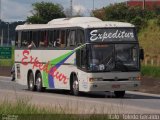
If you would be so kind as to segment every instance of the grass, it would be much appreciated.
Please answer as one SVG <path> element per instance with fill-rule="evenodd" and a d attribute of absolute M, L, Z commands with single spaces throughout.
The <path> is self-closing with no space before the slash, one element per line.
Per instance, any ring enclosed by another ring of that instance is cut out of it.
<path fill-rule="evenodd" d="M 142 75 L 149 76 L 157 78 L 160 78 L 160 67 L 150 66 L 142 66 L 141 71 Z"/>
<path fill-rule="evenodd" d="M 47 108 L 43 107 L 39 107 L 35 105 L 30 104 L 28 99 L 18 99 L 15 103 L 11 102 L 7 100 L 6 100 L 1 103 L 0 104 L 0 114 L 4 116 L 2 117 L 8 117 L 6 116 L 10 115 L 14 116 L 13 115 L 18 118 L 18 120 L 51 120 L 55 119 L 56 120 L 89 120 L 109 120 L 107 116 L 108 115 L 98 115 L 94 114 L 89 115 L 67 114 L 62 111 L 57 110 L 57 108 L 51 108 L 53 107 Z"/>
<path fill-rule="evenodd" d="M 12 59 L 0 59 L 0 66 L 13 66 L 14 63 Z"/>
<path fill-rule="evenodd" d="M 151 56 L 160 55 L 160 26 L 157 25 L 156 20 L 155 18 L 154 20 L 152 20 L 148 21 L 148 26 L 140 31 L 139 35 L 138 36 L 140 43 L 140 47 L 141 45 L 143 49 L 144 47 L 145 56 L 146 54 Z"/>

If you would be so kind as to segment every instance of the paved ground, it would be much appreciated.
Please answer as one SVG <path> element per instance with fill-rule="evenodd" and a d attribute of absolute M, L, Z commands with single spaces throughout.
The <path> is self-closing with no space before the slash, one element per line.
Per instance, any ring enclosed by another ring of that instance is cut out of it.
<path fill-rule="evenodd" d="M 32 104 L 36 104 L 39 106 L 52 106 L 58 108 L 67 112 L 68 113 L 79 113 L 83 114 L 92 113 L 118 113 L 129 113 L 136 114 L 134 113 L 141 114 L 147 114 L 152 113 L 154 114 L 159 113 L 160 115 L 160 95 L 149 94 L 145 93 L 135 92 L 127 92 L 125 98 L 121 99 L 114 98 L 114 97 L 112 93 L 100 93 L 84 94 L 81 96 L 77 97 L 69 95 L 67 91 L 47 91 L 44 93 L 32 92 L 28 91 L 26 87 L 10 81 L 11 78 L 0 77 L 0 99 L 2 102 L 5 98 L 12 101 L 16 101 L 18 99 L 26 99 Z"/>
<path fill-rule="evenodd" d="M 141 86 L 139 90 L 141 92 L 147 93 L 160 94 L 160 78 L 156 78 L 148 77 L 144 76 L 141 81 L 142 81 L 141 84 Z M 4 67 L 0 66 L 0 76 L 11 76 L 11 67 Z"/>

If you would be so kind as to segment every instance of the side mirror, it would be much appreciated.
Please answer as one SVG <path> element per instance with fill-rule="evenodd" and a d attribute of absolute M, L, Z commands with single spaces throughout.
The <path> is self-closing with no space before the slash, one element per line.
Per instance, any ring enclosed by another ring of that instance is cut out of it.
<path fill-rule="evenodd" d="M 143 60 L 144 60 L 144 49 L 140 48 L 140 59 Z"/>

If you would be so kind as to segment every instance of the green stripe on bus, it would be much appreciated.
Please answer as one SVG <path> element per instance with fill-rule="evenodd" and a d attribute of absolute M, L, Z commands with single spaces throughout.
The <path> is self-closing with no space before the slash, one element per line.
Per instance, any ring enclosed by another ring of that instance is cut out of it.
<path fill-rule="evenodd" d="M 48 70 L 50 70 L 50 68 L 55 66 L 55 65 L 59 63 L 72 54 L 78 50 L 86 46 L 86 44 L 82 44 L 82 45 L 74 49 L 74 50 L 67 53 L 59 57 L 54 59 L 49 62 L 50 63 L 48 67 Z M 47 74 L 44 70 L 43 72 L 43 86 L 47 88 L 49 88 L 48 74 L 48 72 Z"/>
<path fill-rule="evenodd" d="M 49 62 L 51 64 L 48 66 L 48 70 L 50 70 L 51 67 L 55 67 L 54 66 L 62 61 L 67 57 L 73 53 L 75 51 L 70 51 L 72 52 L 69 52 L 59 57 L 54 59 Z M 48 72 L 47 74 L 44 70 L 43 72 L 43 83 L 44 87 L 49 88 L 48 74 Z"/>

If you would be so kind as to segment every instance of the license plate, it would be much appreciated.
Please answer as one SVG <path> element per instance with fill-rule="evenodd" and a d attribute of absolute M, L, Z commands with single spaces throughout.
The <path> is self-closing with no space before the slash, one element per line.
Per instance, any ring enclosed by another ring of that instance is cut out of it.
<path fill-rule="evenodd" d="M 117 88 L 115 89 L 120 88 L 120 85 L 119 84 L 115 84 L 111 86 L 113 87 L 111 88 Z"/>

